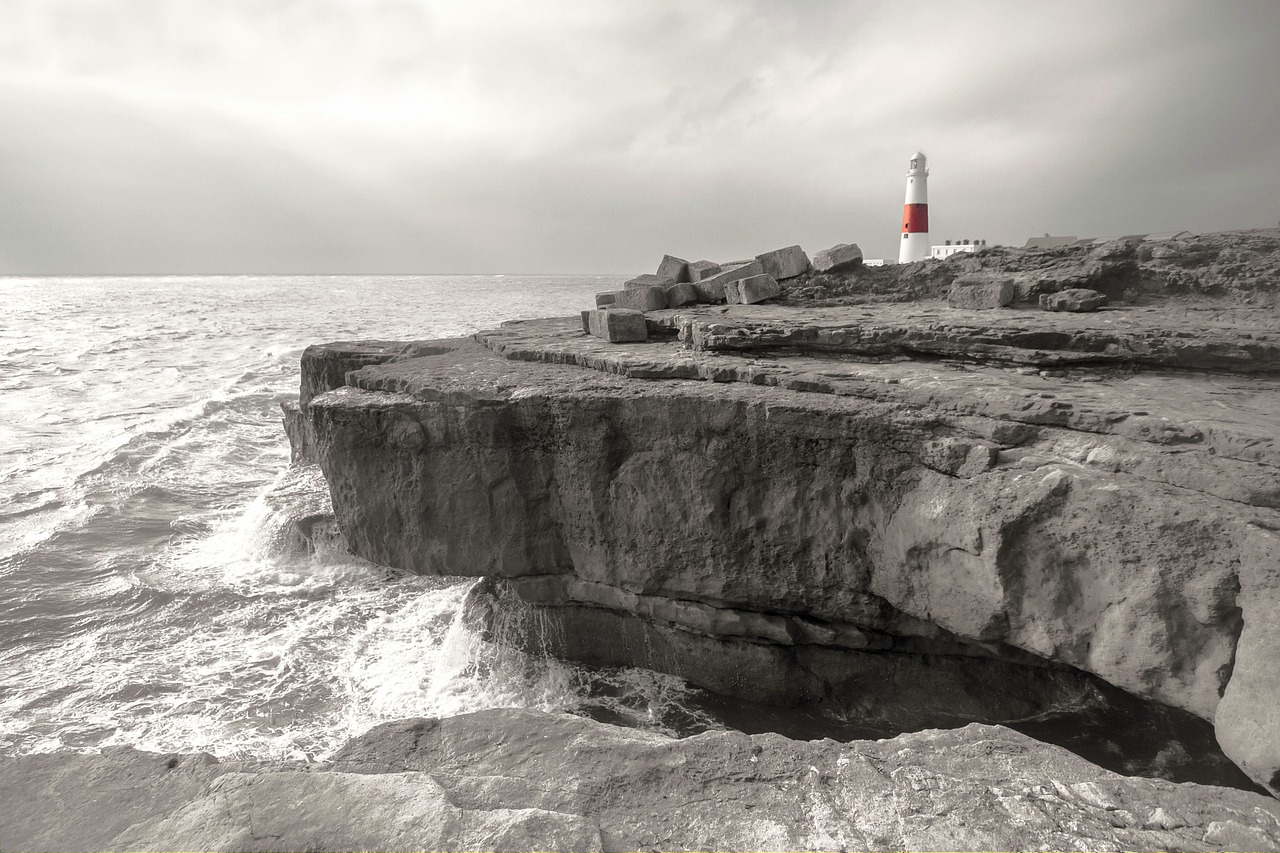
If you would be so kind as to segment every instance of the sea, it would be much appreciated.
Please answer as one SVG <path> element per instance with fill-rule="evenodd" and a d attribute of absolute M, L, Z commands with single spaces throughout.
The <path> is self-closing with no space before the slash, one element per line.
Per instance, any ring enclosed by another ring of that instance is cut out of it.
<path fill-rule="evenodd" d="M 573 712 L 673 735 L 720 727 L 695 707 L 690 686 L 673 677 L 636 669 L 587 670 L 483 640 L 467 627 L 461 611 L 474 579 L 415 576 L 361 561 L 337 546 L 309 553 L 272 535 L 290 509 L 266 498 L 290 465 L 279 404 L 298 395 L 300 354 L 311 343 L 358 339 L 410 340 L 466 335 L 513 318 L 574 315 L 618 276 L 312 276 L 0 278 L 0 754 L 94 751 L 116 744 L 163 752 L 206 752 L 224 758 L 324 760 L 349 738 L 385 721 L 416 716 L 449 716 L 493 707 L 529 707 Z"/>

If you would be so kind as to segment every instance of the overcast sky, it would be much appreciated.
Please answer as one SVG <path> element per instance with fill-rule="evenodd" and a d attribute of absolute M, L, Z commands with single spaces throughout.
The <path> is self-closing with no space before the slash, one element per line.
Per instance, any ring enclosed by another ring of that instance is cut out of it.
<path fill-rule="evenodd" d="M 321 272 L 650 272 L 664 253 L 723 261 L 798 242 L 811 253 L 839 242 L 858 242 L 868 257 L 896 257 L 907 159 L 918 147 L 929 155 L 932 242 L 964 238 L 1016 244 L 1044 232 L 1085 237 L 1181 229 L 1204 231 L 1277 225 L 1280 214 L 1280 2 L 1081 2 L 831 2 L 812 0 L 0 0 L 0 273 Z"/>

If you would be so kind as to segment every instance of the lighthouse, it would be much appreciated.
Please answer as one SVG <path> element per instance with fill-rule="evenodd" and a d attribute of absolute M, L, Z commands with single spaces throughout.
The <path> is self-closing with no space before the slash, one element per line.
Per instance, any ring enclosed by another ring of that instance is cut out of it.
<path fill-rule="evenodd" d="M 899 264 L 923 260 L 929 257 L 929 236 L 927 194 L 927 182 L 928 172 L 925 155 L 918 151 L 909 160 L 899 259 Z"/>

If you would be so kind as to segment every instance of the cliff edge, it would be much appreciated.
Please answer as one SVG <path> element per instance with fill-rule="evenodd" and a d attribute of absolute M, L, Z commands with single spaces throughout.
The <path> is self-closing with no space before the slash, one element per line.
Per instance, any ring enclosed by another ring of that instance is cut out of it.
<path fill-rule="evenodd" d="M 1152 285 L 1138 246 L 1080 253 L 1078 271 L 1046 282 L 1020 270 L 1012 307 L 991 311 L 957 309 L 926 292 L 914 301 L 833 296 L 832 277 L 799 276 L 773 305 L 702 305 L 648 312 L 645 343 L 613 344 L 585 332 L 580 318 L 509 323 L 468 340 L 328 344 L 307 349 L 299 405 L 286 409 L 297 458 L 318 463 L 329 483 L 338 524 L 354 553 L 410 571 L 491 578 L 477 592 L 495 607 L 510 599 L 540 612 L 546 631 L 528 641 L 587 663 L 639 665 L 675 673 L 729 697 L 816 709 L 828 718 L 881 720 L 901 730 L 974 721 L 1035 724 L 1071 709 L 1117 707 L 1132 697 L 1163 719 L 1209 724 L 1223 752 L 1257 784 L 1280 793 L 1280 456 L 1280 322 L 1262 284 L 1206 297 Z M 1084 282 L 1112 288 L 1108 308 L 1077 316 L 1033 309 L 1028 300 Z M 920 275 L 952 269 L 951 287 L 993 279 L 1000 270 L 935 264 Z"/>

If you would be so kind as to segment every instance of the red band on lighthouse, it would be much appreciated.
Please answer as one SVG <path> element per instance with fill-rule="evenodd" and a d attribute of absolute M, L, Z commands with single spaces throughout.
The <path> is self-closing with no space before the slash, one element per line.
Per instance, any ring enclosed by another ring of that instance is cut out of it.
<path fill-rule="evenodd" d="M 928 203 L 909 203 L 904 206 L 903 227 L 903 233 L 925 233 L 929 232 L 928 217 Z"/>

